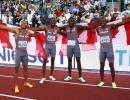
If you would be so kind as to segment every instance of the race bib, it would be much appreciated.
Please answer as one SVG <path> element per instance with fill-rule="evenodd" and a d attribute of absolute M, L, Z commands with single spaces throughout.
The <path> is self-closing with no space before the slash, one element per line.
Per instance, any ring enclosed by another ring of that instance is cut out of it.
<path fill-rule="evenodd" d="M 103 43 L 110 43 L 110 37 L 108 36 L 104 36 L 100 38 L 100 42 Z"/>
<path fill-rule="evenodd" d="M 47 38 L 48 41 L 55 41 L 55 36 L 48 35 Z"/>
<path fill-rule="evenodd" d="M 75 46 L 76 42 L 75 40 L 68 40 L 68 45 L 73 46 Z"/>
<path fill-rule="evenodd" d="M 18 41 L 18 47 L 21 48 L 27 47 L 27 41 Z"/>

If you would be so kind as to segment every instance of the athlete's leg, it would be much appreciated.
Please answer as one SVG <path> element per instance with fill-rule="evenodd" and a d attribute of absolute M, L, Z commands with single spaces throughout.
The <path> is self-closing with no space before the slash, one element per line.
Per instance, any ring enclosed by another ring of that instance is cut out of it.
<path fill-rule="evenodd" d="M 56 45 L 53 45 L 52 49 L 50 50 L 51 60 L 51 67 L 50 76 L 53 76 L 54 66 L 55 59 L 56 51 Z"/>
<path fill-rule="evenodd" d="M 100 77 L 102 82 L 104 82 L 104 70 L 105 62 L 100 62 Z"/>
<path fill-rule="evenodd" d="M 15 67 L 15 69 L 14 79 L 15 89 L 15 93 L 19 93 L 20 91 L 19 92 L 18 81 L 18 73 L 19 67 Z"/>
<path fill-rule="evenodd" d="M 49 57 L 50 53 L 50 51 L 48 47 L 47 46 L 46 44 L 45 46 L 46 58 L 43 58 L 43 62 L 42 71 L 42 77 L 46 78 L 45 77 L 46 65 L 48 57 Z"/>
<path fill-rule="evenodd" d="M 42 77 L 45 77 L 46 66 L 47 60 L 45 57 L 43 60 L 42 73 Z"/>
<path fill-rule="evenodd" d="M 81 64 L 80 57 L 76 57 L 77 64 L 79 75 L 79 81 L 83 83 L 86 82 L 84 78 L 82 76 L 82 71 Z"/>
<path fill-rule="evenodd" d="M 74 53 L 73 50 L 74 49 L 68 46 L 67 47 L 67 52 L 68 64 L 68 76 L 72 77 L 71 76 L 72 64 L 72 57 Z"/>
<path fill-rule="evenodd" d="M 68 57 L 68 76 L 63 80 L 66 81 L 71 81 L 72 79 L 71 75 L 72 65 L 72 57 Z"/>
<path fill-rule="evenodd" d="M 79 75 L 80 78 L 82 76 L 82 72 L 81 65 L 80 57 L 76 57 L 77 64 Z"/>
<path fill-rule="evenodd" d="M 15 60 L 15 69 L 14 73 L 15 71 L 14 75 L 14 79 L 15 89 L 15 93 L 19 93 L 18 82 L 18 73 L 20 65 L 21 59 L 20 52 L 18 51 L 16 51 Z"/>
<path fill-rule="evenodd" d="M 107 58 L 109 62 L 109 66 L 111 71 L 112 81 L 113 82 L 115 82 L 115 75 L 114 62 L 114 54 L 112 49 L 110 49 L 107 55 Z"/>
<path fill-rule="evenodd" d="M 71 47 L 67 46 L 67 52 L 68 64 L 68 76 L 63 80 L 67 81 L 71 81 L 72 79 L 71 74 L 72 66 L 72 62 L 73 50 Z"/>
<path fill-rule="evenodd" d="M 54 67 L 55 57 L 51 57 L 51 68 L 50 75 L 53 76 Z"/>
<path fill-rule="evenodd" d="M 34 87 L 33 86 L 32 84 L 28 82 L 28 55 L 26 50 L 24 54 L 21 58 L 22 60 L 23 69 L 24 73 L 23 71 L 24 75 L 24 86 L 26 86 L 30 88 Z"/>
<path fill-rule="evenodd" d="M 42 77 L 40 81 L 38 82 L 41 84 L 43 84 L 45 82 L 46 78 L 45 79 L 46 66 L 47 60 L 49 56 L 50 52 L 48 48 L 47 49 L 47 45 L 45 45 L 46 58 L 43 57 L 43 61 L 42 72 Z"/>
<path fill-rule="evenodd" d="M 115 82 L 115 74 L 114 63 L 112 62 L 113 63 L 109 63 L 110 69 L 111 70 L 112 82 Z"/>
<path fill-rule="evenodd" d="M 104 82 L 104 73 L 105 61 L 107 57 L 107 53 L 100 50 L 99 59 L 100 57 L 100 77 L 102 82 Z"/>
<path fill-rule="evenodd" d="M 101 80 L 98 85 L 100 87 L 102 87 L 104 84 L 104 71 L 106 56 L 107 58 L 106 52 L 104 52 L 100 50 L 99 59 L 100 57 L 100 76 Z"/>
<path fill-rule="evenodd" d="M 71 76 L 72 64 L 72 57 L 68 57 L 68 76 Z"/>
<path fill-rule="evenodd" d="M 27 81 L 28 77 L 28 68 L 26 64 L 24 64 L 23 67 L 24 80 L 24 83 L 28 82 L 28 79 Z"/>
<path fill-rule="evenodd" d="M 117 86 L 115 80 L 115 71 L 114 66 L 114 62 L 109 62 L 110 70 L 111 70 L 112 82 L 112 88 L 117 88 Z"/>

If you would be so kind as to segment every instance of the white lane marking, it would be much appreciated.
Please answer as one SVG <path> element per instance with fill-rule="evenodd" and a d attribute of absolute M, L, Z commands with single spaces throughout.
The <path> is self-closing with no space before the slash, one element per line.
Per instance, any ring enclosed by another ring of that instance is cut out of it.
<path fill-rule="evenodd" d="M 12 98 L 24 100 L 35 100 L 37 99 L 33 99 L 22 97 L 15 96 L 4 94 L 0 94 L 0 96 Z"/>
<path fill-rule="evenodd" d="M 98 85 L 92 84 L 87 84 L 83 83 L 85 84 L 81 83 L 77 83 L 71 82 L 57 81 L 45 80 L 49 82 L 56 83 L 67 84 L 76 85 L 85 86 L 98 87 Z M 118 87 L 115 89 L 126 90 L 130 90 L 130 88 L 124 87 Z M 1 75 L 0 76 L 1 77 L 12 78 L 14 76 Z M 34 81 L 39 81 L 41 79 L 33 78 L 27 78 Z M 103 87 L 108 88 L 113 88 L 110 86 L 103 86 L 102 89 Z M 19 77 L 20 79 L 24 79 L 24 77 Z"/>

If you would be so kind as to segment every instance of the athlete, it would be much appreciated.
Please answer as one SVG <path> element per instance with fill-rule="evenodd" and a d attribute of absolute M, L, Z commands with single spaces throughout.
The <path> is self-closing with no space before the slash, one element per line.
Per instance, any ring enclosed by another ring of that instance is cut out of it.
<path fill-rule="evenodd" d="M 1 25 L 0 28 L 2 30 L 6 30 L 10 32 L 14 33 L 16 44 L 16 48 L 15 63 L 15 72 L 14 77 L 15 87 L 15 91 L 13 92 L 17 93 L 21 92 L 20 91 L 18 84 L 18 73 L 20 65 L 20 62 L 22 62 L 24 73 L 24 86 L 31 88 L 34 86 L 32 84 L 28 82 L 28 60 L 27 45 L 27 37 L 29 36 L 33 36 L 33 33 L 31 32 L 27 29 L 28 27 L 28 23 L 25 21 L 21 21 L 21 24 L 19 28 L 17 27 L 9 27 Z"/>
<path fill-rule="evenodd" d="M 98 24 L 94 26 L 86 26 L 76 25 L 75 20 L 73 17 L 70 17 L 69 21 L 68 19 L 68 25 L 64 26 L 60 28 L 60 33 L 65 35 L 66 34 L 68 42 L 67 43 L 67 50 L 68 66 L 68 76 L 63 80 L 66 81 L 71 81 L 72 79 L 71 73 L 72 67 L 72 59 L 73 55 L 75 56 L 77 63 L 78 70 L 79 74 L 79 81 L 83 83 L 86 82 L 84 78 L 82 76 L 81 62 L 80 60 L 81 54 L 79 44 L 79 42 L 77 38 L 78 38 L 78 30 L 80 29 L 84 30 L 88 30 L 96 28 L 98 26 L 100 26 Z"/>
<path fill-rule="evenodd" d="M 45 31 L 46 39 L 45 46 L 46 56 L 48 57 L 44 58 L 43 59 L 42 73 L 42 77 L 40 81 L 38 82 L 41 84 L 43 84 L 44 83 L 46 79 L 45 75 L 46 67 L 47 60 L 50 55 L 51 57 L 51 67 L 49 79 L 53 81 L 57 80 L 56 79 L 53 74 L 54 69 L 54 65 L 56 52 L 56 45 L 55 44 L 57 31 L 58 29 L 56 25 L 56 18 L 52 17 L 54 18 L 51 18 L 50 23 L 50 25 L 46 26 L 42 26 L 35 28 L 31 28 L 31 30 L 40 31 Z"/>
<path fill-rule="evenodd" d="M 107 21 L 104 17 L 101 17 L 101 23 L 102 21 L 101 27 L 100 25 L 97 29 L 96 27 L 97 32 L 100 37 L 100 52 L 99 56 L 100 62 L 100 74 L 101 80 L 98 85 L 100 87 L 102 87 L 104 84 L 104 70 L 105 62 L 106 58 L 108 60 L 111 72 L 112 80 L 112 88 L 116 88 L 117 86 L 115 80 L 115 76 L 114 61 L 114 55 L 113 51 L 112 36 L 112 30 L 126 23 L 130 22 L 130 20 L 125 20 L 115 24 L 107 24 L 106 25 Z"/>

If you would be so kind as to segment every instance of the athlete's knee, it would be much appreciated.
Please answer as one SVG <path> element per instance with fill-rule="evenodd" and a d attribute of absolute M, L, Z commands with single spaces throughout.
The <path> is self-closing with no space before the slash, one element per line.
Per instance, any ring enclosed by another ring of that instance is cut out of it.
<path fill-rule="evenodd" d="M 109 66 L 112 66 L 113 68 L 114 64 L 113 62 L 109 62 Z"/>
<path fill-rule="evenodd" d="M 100 62 L 100 69 L 104 69 L 105 63 L 105 61 L 101 61 L 103 62 Z"/>
<path fill-rule="evenodd" d="M 115 63 L 111 62 L 109 64 L 111 70 L 114 70 L 114 64 Z"/>
<path fill-rule="evenodd" d="M 55 59 L 55 57 L 51 57 L 51 62 L 54 63 Z"/>
<path fill-rule="evenodd" d="M 68 63 L 71 63 L 72 61 L 72 57 L 68 57 Z"/>
<path fill-rule="evenodd" d="M 76 57 L 77 64 L 78 63 L 80 63 L 80 57 Z"/>
<path fill-rule="evenodd" d="M 47 61 L 47 59 L 45 57 L 43 60 L 43 66 L 46 65 Z"/>

